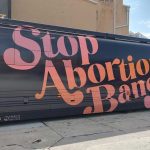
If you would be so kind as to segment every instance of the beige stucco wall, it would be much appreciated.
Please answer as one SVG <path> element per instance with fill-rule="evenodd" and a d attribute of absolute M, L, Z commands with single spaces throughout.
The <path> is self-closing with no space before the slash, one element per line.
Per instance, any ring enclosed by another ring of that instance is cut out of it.
<path fill-rule="evenodd" d="M 118 34 L 122 33 L 123 34 L 128 34 L 129 32 L 129 26 L 127 26 L 129 22 L 129 20 L 127 20 L 128 15 L 127 10 L 128 12 L 128 7 L 124 6 L 123 4 L 123 0 L 116 0 L 116 11 L 117 9 L 116 14 L 116 28 L 115 32 Z"/>
<path fill-rule="evenodd" d="M 23 20 L 28 21 L 41 23 L 55 25 L 59 25 L 67 27 L 78 28 L 89 30 L 96 30 L 96 23 L 97 25 L 96 18 L 96 5 L 92 3 L 87 2 L 83 0 L 13 0 L 12 3 L 12 18 L 15 19 Z"/>
<path fill-rule="evenodd" d="M 108 2 L 106 3 L 101 0 L 94 0 L 98 2 L 98 3 L 89 2 L 89 0 L 12 0 L 12 19 L 14 19 L 28 21 L 41 23 L 54 25 L 68 27 L 82 29 L 96 31 L 112 33 L 122 34 L 128 35 L 129 31 L 129 27 L 125 27 L 119 28 L 114 30 L 114 5 L 113 0 L 108 0 L 106 1 L 111 1 L 113 2 Z M 123 4 L 123 0 L 116 0 L 116 14 L 115 25 L 118 26 L 127 23 L 127 19 L 126 21 L 127 15 L 126 8 Z"/>
<path fill-rule="evenodd" d="M 114 23 L 113 7 L 111 3 L 110 4 L 100 3 L 99 2 L 98 9 L 99 14 L 98 12 L 99 16 L 97 17 L 99 18 L 98 21 L 98 31 L 103 32 L 113 33 Z"/>

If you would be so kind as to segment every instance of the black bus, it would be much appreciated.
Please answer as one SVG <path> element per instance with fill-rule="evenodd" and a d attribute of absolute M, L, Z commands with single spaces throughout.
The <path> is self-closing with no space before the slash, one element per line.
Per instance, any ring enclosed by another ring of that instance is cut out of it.
<path fill-rule="evenodd" d="M 111 34 L 80 30 L 55 26 L 45 25 L 20 21 L 3 19 L 0 22 L 0 121 L 4 122 L 24 120 L 48 118 L 74 115 L 91 114 L 99 113 L 128 111 L 142 109 L 150 109 L 150 40 Z"/>

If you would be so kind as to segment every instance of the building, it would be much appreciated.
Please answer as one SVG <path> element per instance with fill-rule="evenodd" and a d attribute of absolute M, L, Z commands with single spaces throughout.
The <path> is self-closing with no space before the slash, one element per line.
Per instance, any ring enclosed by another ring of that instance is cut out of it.
<path fill-rule="evenodd" d="M 28 21 L 54 25 L 74 28 L 81 29 L 96 31 L 101 32 L 105 32 L 119 34 L 128 35 L 129 33 L 129 7 L 124 5 L 123 4 L 123 0 L 2 0 L 0 1 L 5 1 L 5 3 L 7 2 L 9 7 L 6 10 L 6 15 L 7 15 L 13 19 Z"/>
<path fill-rule="evenodd" d="M 9 19 L 11 16 L 11 4 L 9 0 L 0 0 L 0 17 L 7 16 Z"/>

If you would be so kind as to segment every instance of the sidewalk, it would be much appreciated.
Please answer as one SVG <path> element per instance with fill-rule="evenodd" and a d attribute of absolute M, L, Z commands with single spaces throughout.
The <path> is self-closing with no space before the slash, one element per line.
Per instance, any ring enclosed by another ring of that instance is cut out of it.
<path fill-rule="evenodd" d="M 150 150 L 150 130 L 148 131 L 147 131 L 135 133 L 123 135 L 112 137 L 101 139 L 90 141 L 84 142 L 61 146 L 50 148 L 46 150 L 50 150 L 84 150 Z"/>
<path fill-rule="evenodd" d="M 150 148 L 150 111 L 141 111 L 143 112 L 138 112 L 115 114 L 101 115 L 81 117 L 70 119 L 71 118 L 53 120 L 38 122 L 28 122 L 20 124 L 20 123 L 13 125 L 9 125 L 1 126 L 0 131 L 0 150 L 26 150 L 43 149 L 48 150 L 46 149 L 53 150 L 74 150 L 78 149 L 82 150 L 95 150 L 99 149 L 104 150 L 121 150 L 119 149 L 126 150 L 124 149 L 149 150 Z"/>

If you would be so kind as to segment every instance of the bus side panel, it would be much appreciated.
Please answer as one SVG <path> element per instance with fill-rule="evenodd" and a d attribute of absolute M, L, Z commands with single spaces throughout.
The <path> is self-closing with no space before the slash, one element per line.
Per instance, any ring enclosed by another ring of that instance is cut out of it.
<path fill-rule="evenodd" d="M 0 32 L 0 113 L 0 121 L 11 121 L 32 119 L 58 117 L 63 116 L 89 114 L 110 112 L 119 111 L 126 111 L 140 109 L 149 109 L 150 105 L 149 98 L 150 85 L 149 81 L 150 65 L 149 61 L 150 53 L 149 51 L 150 45 L 148 44 L 107 39 L 99 38 L 98 37 L 81 35 L 69 35 L 66 33 L 55 33 L 34 28 L 24 29 L 23 27 L 9 28 L 0 27 Z"/>

